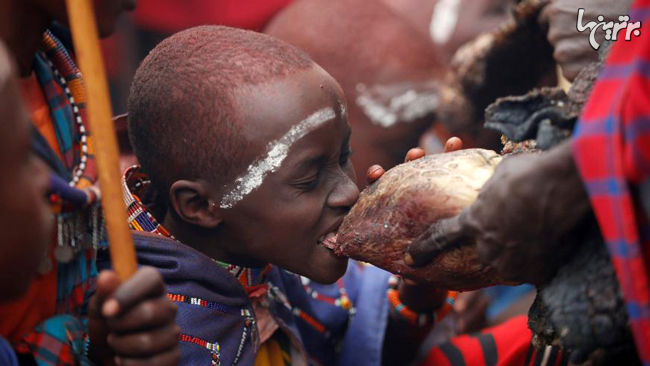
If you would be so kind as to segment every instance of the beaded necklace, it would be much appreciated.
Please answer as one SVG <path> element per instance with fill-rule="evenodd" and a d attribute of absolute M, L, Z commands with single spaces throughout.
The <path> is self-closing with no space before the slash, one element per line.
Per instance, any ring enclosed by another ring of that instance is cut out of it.
<path fill-rule="evenodd" d="M 356 314 L 356 310 L 354 307 L 352 302 L 349 298 L 342 279 L 337 280 L 336 284 L 337 284 L 339 292 L 339 298 L 334 298 L 328 297 L 321 294 L 316 291 L 309 286 L 311 280 L 301 275 L 301 280 L 303 287 L 308 294 L 313 298 L 335 306 L 340 307 L 347 311 L 352 315 Z"/>
<path fill-rule="evenodd" d="M 80 138 L 80 150 L 81 152 L 79 165 L 74 167 L 71 181 L 68 184 L 72 187 L 76 186 L 84 173 L 88 159 L 87 132 L 81 116 L 79 108 L 76 103 L 71 91 L 65 78 L 61 74 L 52 61 L 47 57 L 45 53 L 41 51 L 41 55 L 48 65 L 54 76 L 58 81 L 61 87 L 64 91 L 72 110 L 74 119 L 77 126 Z"/>
<path fill-rule="evenodd" d="M 42 49 L 36 53 L 34 64 L 34 71 L 50 111 L 51 123 L 56 133 L 61 161 L 66 170 L 61 177 L 53 174 L 51 188 L 53 193 L 50 198 L 57 223 L 57 245 L 54 250 L 54 256 L 59 263 L 69 263 L 76 258 L 82 250 L 95 250 L 105 238 L 101 209 L 98 203 L 99 192 L 93 186 L 96 173 L 89 145 L 89 135 L 85 122 L 85 91 L 80 72 L 61 43 L 49 30 L 43 34 Z M 46 257 L 40 268 L 41 273 L 47 273 L 53 268 L 50 260 Z"/>

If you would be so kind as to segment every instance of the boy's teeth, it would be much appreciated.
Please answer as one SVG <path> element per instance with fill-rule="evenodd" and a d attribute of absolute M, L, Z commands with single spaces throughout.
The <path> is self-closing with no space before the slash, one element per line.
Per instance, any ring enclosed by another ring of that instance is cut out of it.
<path fill-rule="evenodd" d="M 337 233 L 333 232 L 326 234 L 321 241 L 321 244 L 327 248 L 332 250 L 335 249 L 337 241 Z"/>

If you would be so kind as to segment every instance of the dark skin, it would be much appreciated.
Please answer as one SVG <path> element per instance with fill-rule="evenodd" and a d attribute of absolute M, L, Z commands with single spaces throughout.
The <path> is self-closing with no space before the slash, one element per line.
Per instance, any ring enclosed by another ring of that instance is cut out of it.
<path fill-rule="evenodd" d="M 31 74 L 33 56 L 39 48 L 43 33 L 52 22 L 56 21 L 67 26 L 68 21 L 65 0 L 7 0 L 5 6 L 12 15 L 13 27 L 0 27 L 0 37 L 6 42 L 17 61 L 19 73 L 23 77 Z M 118 18 L 126 11 L 134 10 L 138 0 L 94 0 L 97 22 L 99 29 L 100 37 L 106 37 L 113 33 Z"/>
<path fill-rule="evenodd" d="M 261 186 L 229 209 L 219 209 L 223 184 L 204 179 L 192 181 L 180 180 L 171 185 L 170 201 L 173 208 L 164 219 L 164 225 L 180 240 L 213 258 L 230 263 L 248 266 L 260 266 L 271 263 L 322 283 L 332 283 L 342 276 L 347 267 L 347 259 L 338 257 L 317 242 L 320 237 L 337 229 L 345 215 L 358 198 L 359 191 L 354 182 L 355 178 L 352 165 L 349 160 L 350 152 L 349 144 L 350 130 L 346 116 L 341 114 L 340 105 L 344 100 L 339 85 L 319 67 L 315 66 L 307 71 L 251 88 L 242 88 L 236 92 L 236 111 L 246 123 L 241 126 L 248 139 L 246 157 L 241 169 L 243 175 L 249 163 L 265 156 L 267 144 L 281 137 L 295 125 L 316 111 L 328 107 L 335 111 L 337 116 L 294 143 L 279 169 L 265 178 Z"/>
<path fill-rule="evenodd" d="M 516 282 L 540 283 L 556 270 L 559 264 L 551 258 L 562 238 L 569 234 L 590 212 L 590 204 L 572 157 L 571 146 L 567 142 L 547 152 L 537 155 L 521 155 L 507 158 L 498 166 L 494 175 L 483 187 L 476 201 L 456 216 L 435 223 L 422 235 L 411 244 L 405 260 L 415 266 L 420 266 L 430 262 L 436 255 L 448 248 L 469 243 L 476 243 L 479 255 L 483 262 L 495 268 L 504 279 Z"/>
<path fill-rule="evenodd" d="M 399 164 L 410 147 L 418 145 L 419 136 L 430 127 L 434 117 L 434 110 L 414 121 L 399 121 L 387 128 L 374 124 L 356 101 L 360 94 L 357 87 L 360 82 L 369 88 L 405 83 L 415 85 L 430 80 L 442 80 L 447 67 L 438 60 L 438 55 L 427 36 L 419 33 L 401 14 L 395 12 L 382 2 L 376 2 L 370 7 L 365 0 L 307 0 L 293 3 L 277 15 L 267 28 L 266 33 L 295 45 L 308 52 L 313 59 L 333 76 L 341 85 L 348 100 L 349 122 L 353 126 L 352 147 L 355 153 L 352 159 L 356 168 L 357 182 L 359 189 L 365 186 L 365 168 L 373 164 L 379 164 L 388 168 Z"/>
<path fill-rule="evenodd" d="M 271 263 L 321 283 L 333 283 L 345 273 L 348 259 L 334 255 L 331 251 L 318 243 L 319 238 L 338 229 L 345 215 L 356 201 L 359 194 L 349 149 L 350 130 L 346 115 L 339 112 L 344 99 L 343 94 L 335 80 L 315 64 L 311 69 L 251 88 L 242 87 L 236 94 L 237 113 L 247 121 L 241 127 L 246 132 L 249 159 L 242 166 L 242 173 L 249 163 L 265 155 L 267 144 L 281 137 L 295 125 L 317 110 L 328 107 L 337 112 L 335 118 L 326 122 L 293 144 L 280 168 L 267 176 L 259 187 L 229 209 L 219 208 L 223 183 L 212 182 L 206 178 L 194 180 L 178 180 L 170 187 L 170 201 L 172 208 L 165 217 L 164 224 L 179 240 L 215 259 L 244 266 L 260 266 Z M 420 307 L 430 310 L 439 306 L 445 295 L 428 292 L 430 296 L 417 302 Z M 388 338 L 404 340 L 405 326 L 392 319 L 388 327 Z M 390 351 L 397 353 L 405 353 L 411 358 L 413 345 L 408 342 L 399 342 Z"/>
<path fill-rule="evenodd" d="M 180 357 L 178 342 L 179 329 L 175 324 L 175 307 L 167 300 L 161 275 L 151 268 L 142 268 L 130 279 L 121 285 L 116 274 L 111 271 L 103 271 L 98 278 L 96 294 L 90 299 L 89 312 L 90 357 L 96 363 L 106 365 L 142 365 L 146 364 L 176 365 Z M 0 37 L 5 40 L 16 57 L 20 73 L 23 77 L 31 74 L 32 59 L 40 44 L 42 34 L 53 20 L 67 25 L 67 14 L 64 0 L 13 0 L 3 4 L 13 16 L 12 26 L 2 27 Z M 100 35 L 105 36 L 110 35 L 120 14 L 135 7 L 136 0 L 94 0 Z M 35 243 L 41 243 L 33 237 L 40 232 L 31 228 L 23 234 L 14 229 L 25 223 L 15 223 L 18 207 L 9 218 L 0 217 L 1 223 L 9 223 L 12 230 L 3 231 L 8 235 L 22 234 L 16 238 L 7 238 L 6 242 L 21 242 L 25 240 Z M 33 185 L 39 186 L 42 180 L 37 172 L 31 170 L 30 183 L 23 184 L 21 188 L 34 190 Z M 35 169 L 30 157 L 27 162 L 21 159 L 22 167 L 14 168 L 15 173 Z M 44 194 L 16 194 L 15 190 L 8 200 L 27 197 L 36 200 Z M 20 256 L 12 254 L 1 258 L 12 258 L 12 263 L 19 263 Z M 27 146 L 28 136 L 26 131 L 24 139 L 18 139 L 23 146 Z M 1 164 L 2 168 L 14 166 L 9 162 Z M 24 156 L 23 152 L 16 152 L 16 156 Z M 16 135 L 4 134 L 9 137 L 16 139 Z M 47 217 L 51 222 L 53 218 L 50 213 Z M 34 207 L 41 208 L 39 204 L 34 203 Z M 33 278 L 31 274 L 24 279 Z M 43 257 L 38 255 L 38 262 Z M 21 104 L 13 102 L 12 106 Z M 7 184 L 17 183 L 13 180 Z M 8 280 L 4 283 L 15 283 Z"/>
<path fill-rule="evenodd" d="M 30 150 L 30 125 L 27 114 L 21 102 L 14 74 L 15 69 L 11 63 L 9 55 L 3 44 L 0 42 L 0 113 L 3 117 L 3 127 L 12 132 L 0 134 L 0 199 L 3 203 L 0 210 L 0 287 L 3 294 L 2 302 L 15 299 L 25 292 L 36 275 L 39 266 L 46 256 L 53 229 L 53 218 L 50 211 L 47 195 L 49 184 L 49 170 Z"/>
<path fill-rule="evenodd" d="M 496 268 L 504 279 L 519 282 L 539 283 L 555 271 L 554 260 L 550 256 L 555 252 L 560 240 L 570 232 L 590 211 L 589 201 L 573 160 L 568 142 L 548 152 L 537 156 L 519 156 L 508 159 L 500 165 L 494 175 L 484 186 L 476 202 L 458 215 L 434 224 L 410 246 L 405 261 L 416 266 L 427 264 L 439 253 L 447 248 L 470 242 L 476 243 L 481 259 L 487 264 Z M 585 8 L 585 23 L 602 14 L 608 21 L 628 12 L 630 1 L 553 0 L 543 10 L 538 21 L 549 26 L 548 39 L 554 47 L 554 57 L 562 69 L 563 75 L 571 82 L 587 64 L 598 60 L 598 53 L 589 46 L 587 33 L 580 33 L 576 31 L 577 8 Z"/>
<path fill-rule="evenodd" d="M 598 61 L 598 52 L 591 47 L 588 40 L 589 36 L 588 31 L 581 33 L 576 30 L 577 13 L 579 8 L 585 9 L 583 22 L 597 21 L 596 17 L 603 14 L 605 21 L 618 21 L 618 16 L 628 14 L 632 0 L 611 1 L 607 0 L 552 0 L 542 11 L 539 21 L 543 24 L 547 24 L 549 28 L 547 36 L 549 41 L 554 47 L 554 57 L 561 68 L 564 76 L 568 81 L 573 81 L 581 70 L 591 63 Z M 604 39 L 604 32 L 596 35 L 601 43 Z M 625 31 L 621 31 L 620 37 L 624 36 Z"/>

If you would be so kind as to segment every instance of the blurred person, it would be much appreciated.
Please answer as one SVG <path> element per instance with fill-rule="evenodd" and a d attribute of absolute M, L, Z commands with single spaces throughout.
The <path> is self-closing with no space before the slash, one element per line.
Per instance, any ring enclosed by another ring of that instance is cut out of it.
<path fill-rule="evenodd" d="M 439 52 L 442 60 L 449 62 L 456 51 L 463 45 L 483 33 L 493 31 L 511 19 L 511 12 L 517 1 L 513 0 L 380 0 L 386 5 L 409 21 L 419 32 L 432 40 L 434 45 Z"/>
<path fill-rule="evenodd" d="M 340 83 L 349 102 L 348 107 L 349 120 L 354 130 L 351 143 L 354 153 L 353 160 L 355 164 L 358 187 L 365 187 L 365 167 L 376 164 L 389 168 L 403 162 L 403 157 L 412 146 L 417 146 L 421 135 L 431 125 L 438 104 L 441 81 L 447 70 L 446 66 L 440 62 L 431 41 L 379 0 L 371 6 L 364 0 L 303 0 L 295 2 L 279 13 L 265 29 L 266 33 L 290 43 L 304 50 Z M 436 138 L 438 152 L 443 151 L 443 143 L 450 136 L 443 131 Z"/>
<path fill-rule="evenodd" d="M 250 0 L 246 1 L 232 0 L 139 0 L 137 8 L 131 17 L 120 22 L 116 34 L 103 42 L 103 48 L 109 74 L 109 81 L 112 95 L 113 109 L 118 113 L 125 113 L 130 83 L 137 67 L 155 45 L 174 33 L 185 29 L 201 25 L 223 25 L 245 29 L 260 31 L 278 11 L 289 4 L 293 0 Z"/>
<path fill-rule="evenodd" d="M 580 71 L 589 64 L 598 61 L 598 51 L 589 44 L 589 32 L 577 32 L 578 22 L 578 9 L 584 9 L 584 13 L 581 26 L 593 21 L 601 22 L 597 17 L 602 16 L 602 22 L 618 21 L 620 16 L 628 15 L 632 0 L 622 0 L 618 1 L 606 0 L 551 0 L 544 9 L 540 17 L 540 23 L 548 25 L 548 40 L 554 47 L 554 57 L 560 67 L 565 78 L 572 82 Z M 605 35 L 604 29 L 596 34 L 599 42 L 604 41 Z M 621 41 L 624 36 L 620 35 Z"/>
<path fill-rule="evenodd" d="M 38 274 L 38 268 L 42 260 L 48 253 L 50 238 L 54 227 L 47 197 L 49 181 L 49 170 L 34 154 L 30 147 L 30 125 L 18 91 L 13 62 L 3 42 L 0 41 L 0 113 L 3 117 L 3 127 L 12 133 L 0 133 L 0 198 L 4 204 L 0 208 L 0 290 L 3 295 L 0 299 L 0 304 L 14 300 L 24 294 Z M 14 351 L 7 341 L 0 334 L 0 364 L 8 366 L 18 366 L 18 360 Z"/>
<path fill-rule="evenodd" d="M 56 234 L 51 239 L 48 254 L 40 258 L 39 275 L 23 295 L 0 305 L 0 334 L 10 340 L 20 354 L 40 364 L 55 363 L 84 363 L 87 357 L 99 364 L 125 363 L 146 360 L 164 365 L 176 363 L 179 351 L 174 338 L 178 331 L 174 323 L 174 307 L 166 299 L 162 279 L 158 273 L 150 268 L 142 268 L 129 280 L 120 285 L 116 273 L 108 271 L 98 275 L 95 260 L 96 251 L 102 244 L 103 227 L 98 199 L 99 192 L 95 186 L 96 174 L 91 133 L 86 120 L 86 96 L 82 77 L 63 43 L 54 33 L 62 33 L 64 42 L 69 35 L 62 26 L 68 22 L 65 1 L 28 1 L 16 0 L 2 2 L 13 21 L 0 35 L 16 58 L 20 79 L 20 89 L 33 125 L 31 135 L 33 152 L 52 169 L 50 184 L 51 218 L 56 218 Z M 96 0 L 95 5 L 100 36 L 107 36 L 113 31 L 116 20 L 121 13 L 134 7 L 134 1 Z"/>

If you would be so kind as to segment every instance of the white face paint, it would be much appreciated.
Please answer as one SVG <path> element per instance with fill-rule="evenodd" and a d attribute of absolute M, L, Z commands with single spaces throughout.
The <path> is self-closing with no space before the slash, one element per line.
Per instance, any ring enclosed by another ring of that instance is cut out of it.
<path fill-rule="evenodd" d="M 356 88 L 358 95 L 356 102 L 373 124 L 388 128 L 399 122 L 411 122 L 423 117 L 435 111 L 439 103 L 439 89 L 436 81 L 421 83 L 406 83 L 390 85 L 377 85 L 370 88 L 363 84 L 358 84 Z"/>
<path fill-rule="evenodd" d="M 269 142 L 267 145 L 266 155 L 262 158 L 255 161 L 248 166 L 246 173 L 238 177 L 228 188 L 220 203 L 220 207 L 224 209 L 231 208 L 253 191 L 262 185 L 265 177 L 270 173 L 275 172 L 280 168 L 282 163 L 287 156 L 292 145 L 309 133 L 336 117 L 334 109 L 329 107 L 318 110 L 294 126 L 283 136 L 280 139 Z M 341 103 L 341 112 L 345 114 L 345 107 Z"/>
<path fill-rule="evenodd" d="M 434 9 L 430 25 L 430 35 L 435 44 L 444 44 L 450 39 L 456 27 L 458 20 L 460 8 L 460 0 L 439 0 Z"/>

